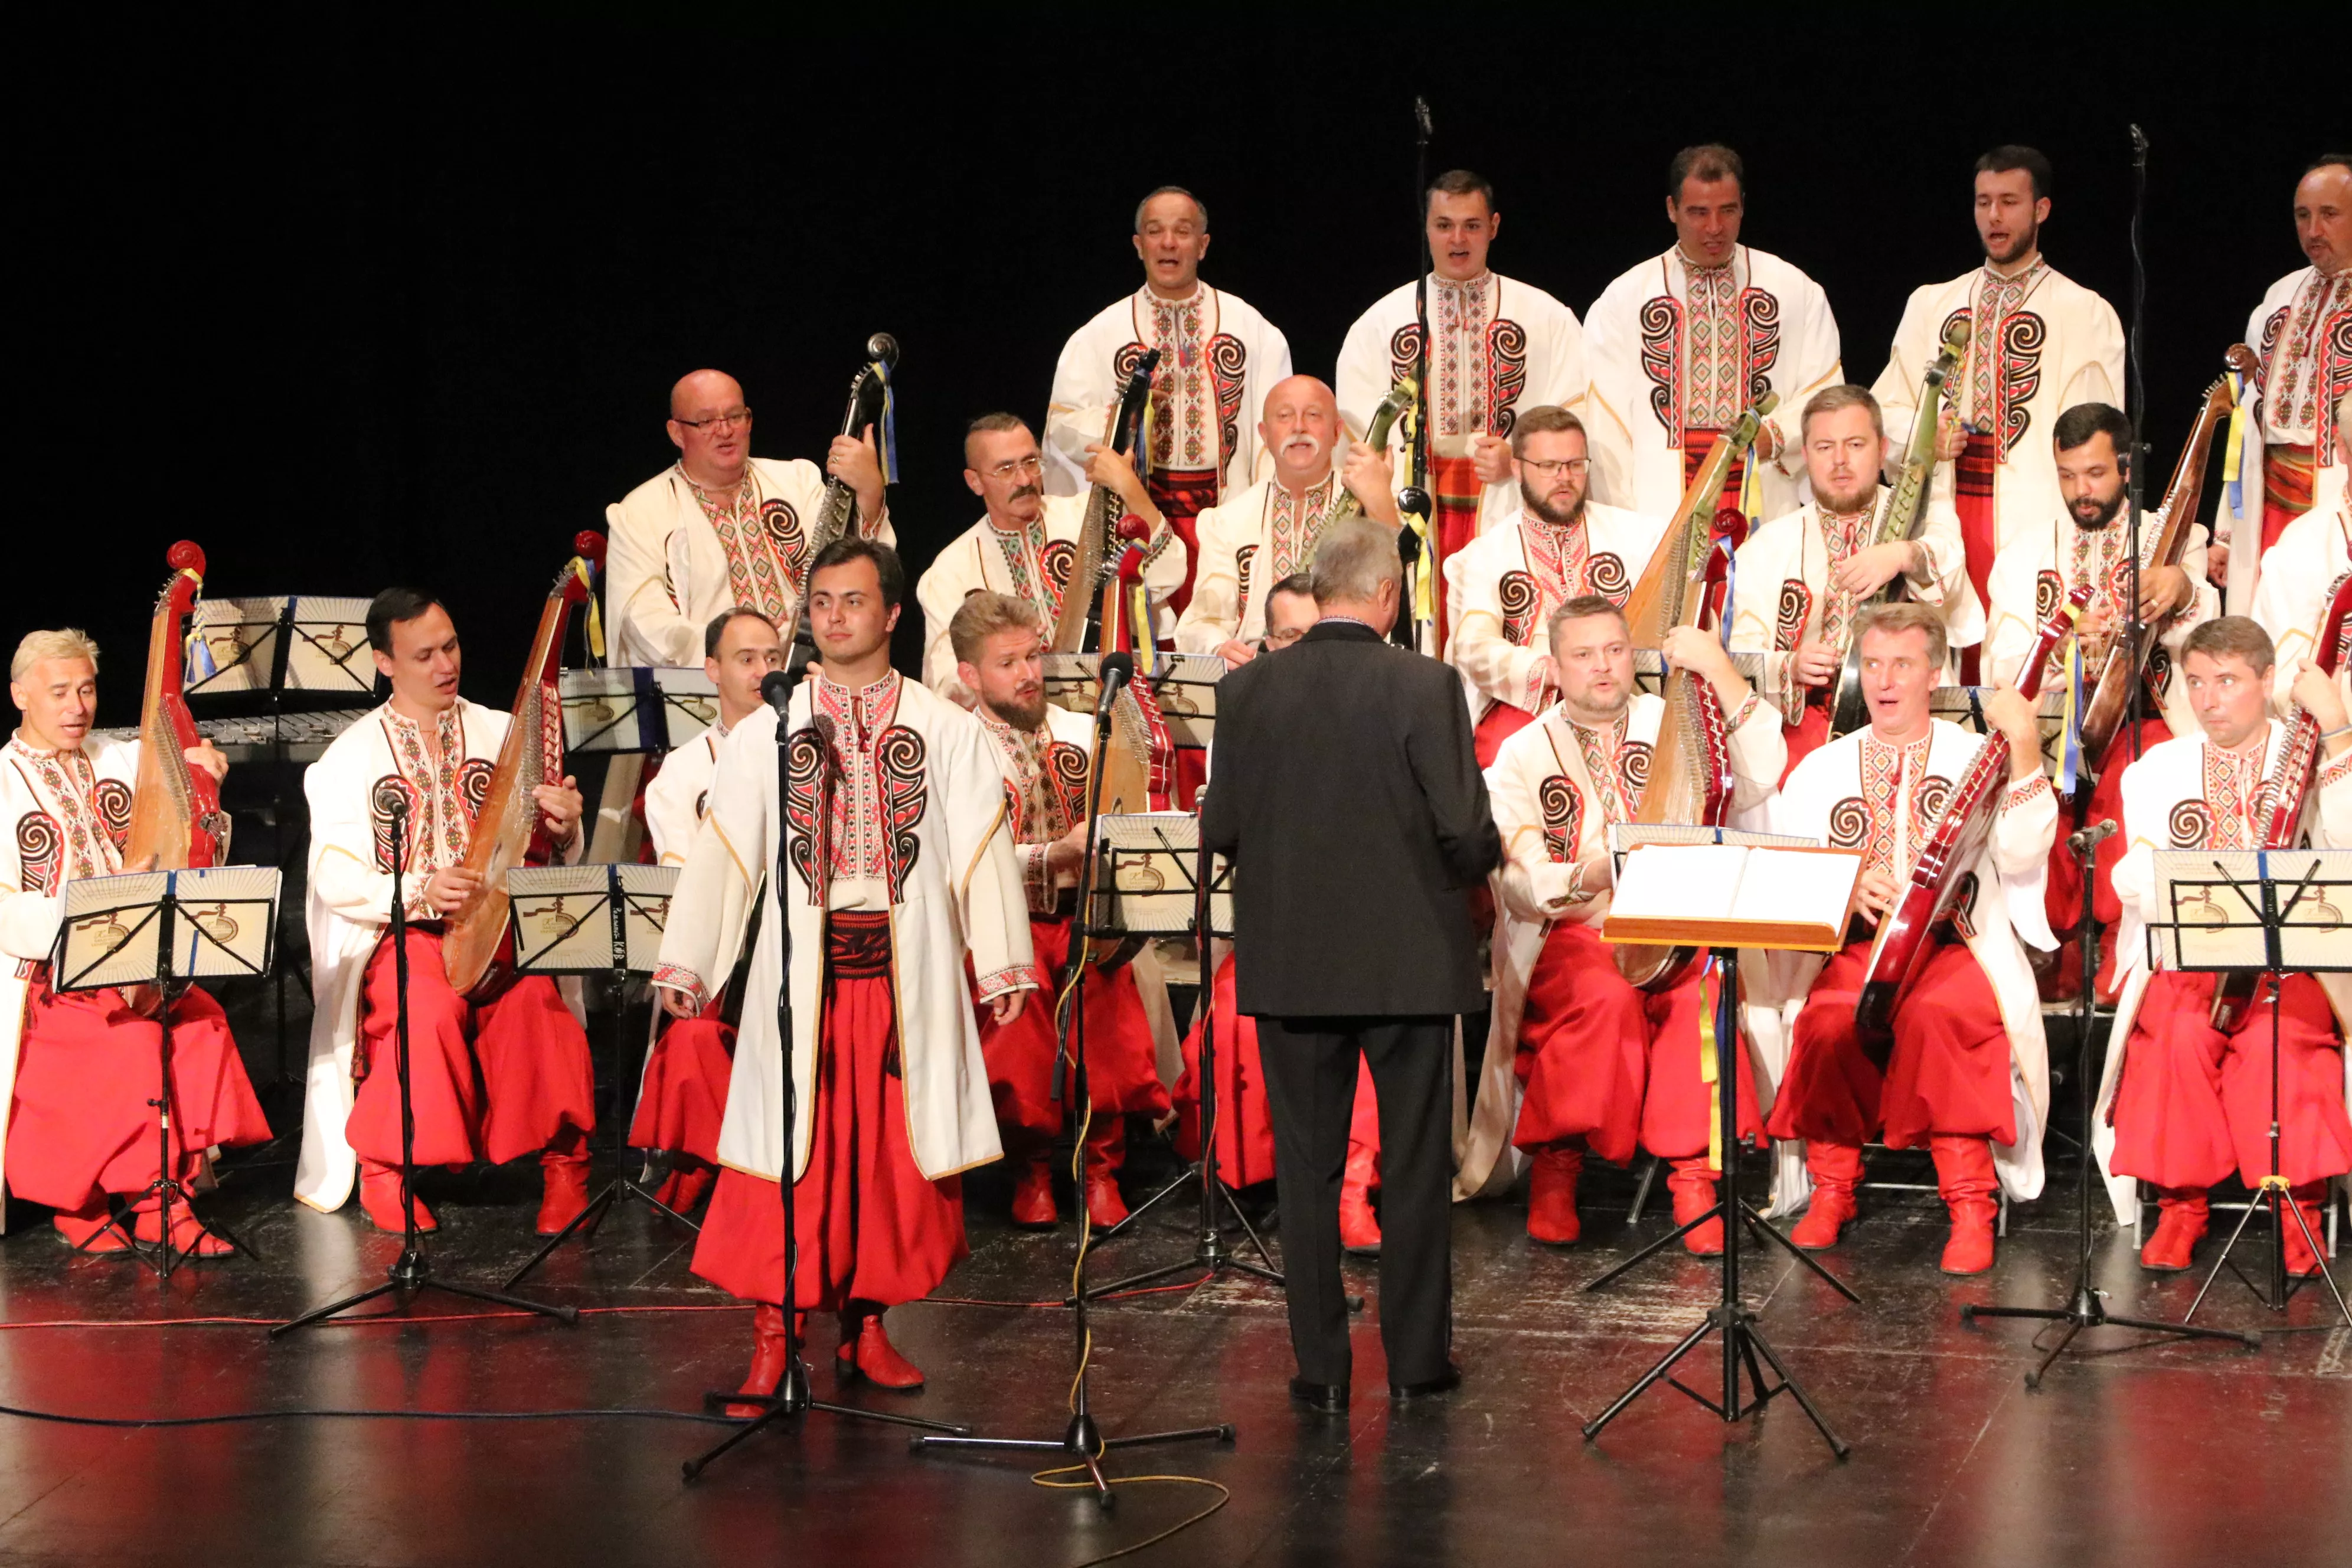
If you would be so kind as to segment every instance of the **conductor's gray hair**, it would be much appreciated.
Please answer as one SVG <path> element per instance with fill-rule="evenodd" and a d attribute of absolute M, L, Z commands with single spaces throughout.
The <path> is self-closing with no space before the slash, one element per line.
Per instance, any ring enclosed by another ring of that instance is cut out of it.
<path fill-rule="evenodd" d="M 1322 607 L 1337 603 L 1369 603 L 1376 597 L 1381 583 L 1402 582 L 1403 569 L 1394 531 L 1363 517 L 1352 517 L 1330 525 L 1320 537 L 1308 575 L 1314 598 Z"/>

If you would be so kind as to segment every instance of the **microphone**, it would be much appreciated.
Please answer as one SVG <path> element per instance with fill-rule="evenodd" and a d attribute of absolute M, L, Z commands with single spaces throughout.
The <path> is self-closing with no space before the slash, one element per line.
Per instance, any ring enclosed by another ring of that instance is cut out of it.
<path fill-rule="evenodd" d="M 2066 842 L 2070 851 L 2077 855 L 2085 855 L 2100 843 L 2118 831 L 2118 824 L 2111 818 L 2084 827 L 2068 836 Z"/>
<path fill-rule="evenodd" d="M 1135 657 L 1128 650 L 1115 650 L 1102 654 L 1099 666 L 1099 685 L 1096 719 L 1098 728 L 1107 725 L 1112 707 L 1121 689 L 1133 679 Z"/>
<path fill-rule="evenodd" d="M 787 671 L 771 671 L 762 679 L 760 689 L 761 697 L 782 717 L 786 715 L 794 681 Z"/>

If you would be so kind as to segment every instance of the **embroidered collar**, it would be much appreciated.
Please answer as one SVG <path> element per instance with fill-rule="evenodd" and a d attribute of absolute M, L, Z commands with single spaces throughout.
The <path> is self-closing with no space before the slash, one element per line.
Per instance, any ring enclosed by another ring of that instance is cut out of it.
<path fill-rule="evenodd" d="M 87 754 L 87 746 L 43 750 L 31 745 L 25 740 L 21 727 L 12 732 L 7 744 L 9 749 L 25 758 L 36 761 L 55 761 Z"/>

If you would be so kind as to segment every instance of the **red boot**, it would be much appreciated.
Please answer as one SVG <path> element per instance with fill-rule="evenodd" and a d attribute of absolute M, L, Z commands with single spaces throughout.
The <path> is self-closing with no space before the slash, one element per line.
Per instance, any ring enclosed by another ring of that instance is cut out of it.
<path fill-rule="evenodd" d="M 1706 1155 L 1671 1161 L 1668 1186 L 1672 1199 L 1675 1222 L 1678 1227 L 1693 1221 L 1715 1205 L 1717 1197 L 1717 1173 L 1709 1168 Z M 1685 1235 L 1684 1245 L 1694 1255 L 1709 1257 L 1720 1255 L 1724 1248 L 1724 1228 L 1720 1216 L 1706 1220 Z"/>
<path fill-rule="evenodd" d="M 2294 1210 L 2302 1215 L 2304 1225 L 2295 1225 L 2294 1215 L 2281 1215 L 2284 1226 L 2286 1270 L 2290 1277 L 2300 1278 L 2315 1276 L 2325 1270 L 2325 1259 L 2305 1238 L 2306 1226 L 2310 1237 L 2325 1246 L 2324 1214 L 2319 1203 L 2326 1184 L 2324 1181 L 2311 1183 L 2290 1191 Z"/>
<path fill-rule="evenodd" d="M 783 1312 L 780 1307 L 762 1304 L 756 1309 L 754 1318 L 754 1352 L 750 1371 L 737 1394 L 772 1397 L 779 1389 L 787 1363 L 787 1342 Z M 722 1413 L 732 1419 L 753 1419 L 765 1413 L 766 1406 L 754 1404 L 730 1404 L 723 1406 Z M 796 1323 L 804 1330 L 805 1313 L 796 1314 Z"/>
<path fill-rule="evenodd" d="M 1809 1207 L 1789 1234 L 1792 1244 L 1808 1250 L 1822 1250 L 1837 1246 L 1843 1226 L 1854 1218 L 1857 1211 L 1856 1191 L 1863 1174 L 1860 1147 L 1809 1140 L 1807 1143 L 1806 1164 L 1814 1187 Z"/>
<path fill-rule="evenodd" d="M 1952 1229 L 1939 1263 L 1942 1272 L 1956 1276 L 1971 1276 L 1990 1271 L 1994 1260 L 1997 1208 L 1995 1173 L 1989 1142 L 1981 1136 L 1931 1135 L 1929 1143 L 1937 1172 L 1938 1190 L 1951 1216 Z"/>
<path fill-rule="evenodd" d="M 1050 1229 L 1058 1224 L 1058 1211 L 1052 1185 L 1051 1151 L 1037 1151 L 1019 1167 L 1011 1205 L 1011 1218 L 1016 1226 L 1027 1229 Z"/>
<path fill-rule="evenodd" d="M 2141 1250 L 2139 1261 L 2143 1268 L 2155 1272 L 2179 1272 L 2191 1268 L 2195 1246 L 2207 1235 L 2210 1218 L 2207 1194 L 2204 1188 L 2184 1187 L 2159 1190 L 2159 1223 Z"/>
<path fill-rule="evenodd" d="M 131 1243 L 118 1227 L 110 1223 L 110 1209 L 108 1201 L 102 1194 L 94 1203 L 77 1212 L 58 1211 L 51 1221 L 58 1233 L 76 1250 L 90 1255 L 117 1255 L 128 1250 Z"/>
<path fill-rule="evenodd" d="M 398 1168 L 362 1158 L 359 1159 L 362 1209 L 370 1222 L 379 1230 L 402 1235 L 404 1228 L 400 1202 L 402 1173 Z M 412 1196 L 411 1204 L 418 1233 L 430 1233 L 437 1229 L 437 1221 L 421 1199 Z"/>
<path fill-rule="evenodd" d="M 1350 1143 L 1345 1168 L 1339 1208 L 1339 1232 L 1343 1249 L 1355 1255 L 1376 1256 L 1381 1248 L 1381 1233 L 1370 1203 L 1370 1192 L 1378 1184 L 1378 1148 Z"/>
<path fill-rule="evenodd" d="M 843 1314 L 843 1341 L 836 1353 L 836 1369 L 845 1376 L 860 1376 L 880 1386 L 901 1391 L 919 1390 L 925 1382 L 924 1374 L 894 1348 L 884 1331 L 882 1311 L 877 1310 L 858 1318 Z"/>
<path fill-rule="evenodd" d="M 584 1211 L 587 1205 L 588 1157 L 585 1136 L 579 1129 L 567 1126 L 550 1143 L 541 1154 L 543 1194 L 536 1224 L 536 1234 L 551 1237 L 561 1232 Z"/>
<path fill-rule="evenodd" d="M 1537 1151 L 1533 1157 L 1527 1231 L 1531 1239 L 1547 1245 L 1564 1246 L 1575 1244 L 1580 1237 L 1580 1219 L 1575 1203 L 1576 1186 L 1580 1174 L 1583 1154 L 1580 1149 L 1553 1145 Z"/>
<path fill-rule="evenodd" d="M 227 1256 L 235 1250 L 226 1239 L 206 1230 L 184 1203 L 175 1200 L 172 1205 L 171 1248 L 185 1257 L 214 1258 Z M 134 1235 L 140 1242 L 152 1245 L 161 1241 L 163 1232 L 159 1206 L 142 1205 L 136 1211 Z"/>
<path fill-rule="evenodd" d="M 688 1156 L 678 1155 L 677 1162 L 653 1192 L 656 1199 L 677 1214 L 689 1215 L 707 1198 L 715 1184 L 716 1168 Z"/>
<path fill-rule="evenodd" d="M 1116 1178 L 1125 1152 L 1126 1123 L 1123 1114 L 1097 1112 L 1085 1146 L 1085 1200 L 1089 1223 L 1095 1230 L 1106 1230 L 1122 1222 L 1129 1215 Z M 878 1316 L 872 1321 L 878 1333 Z"/>

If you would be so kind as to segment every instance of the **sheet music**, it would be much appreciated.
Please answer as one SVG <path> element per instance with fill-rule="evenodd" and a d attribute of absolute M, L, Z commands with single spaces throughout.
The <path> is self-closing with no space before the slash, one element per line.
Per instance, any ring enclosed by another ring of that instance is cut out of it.
<path fill-rule="evenodd" d="M 1732 845 L 1653 845 L 1640 847 L 1625 858 L 1609 905 L 1610 920 L 1728 920 L 1830 926 L 1842 925 L 1858 870 L 1856 856 Z"/>
<path fill-rule="evenodd" d="M 1765 921 L 1842 921 L 1856 879 L 1854 865 L 1847 857 L 1756 848 L 1748 851 L 1749 858 L 1729 910 L 1732 919 Z"/>

